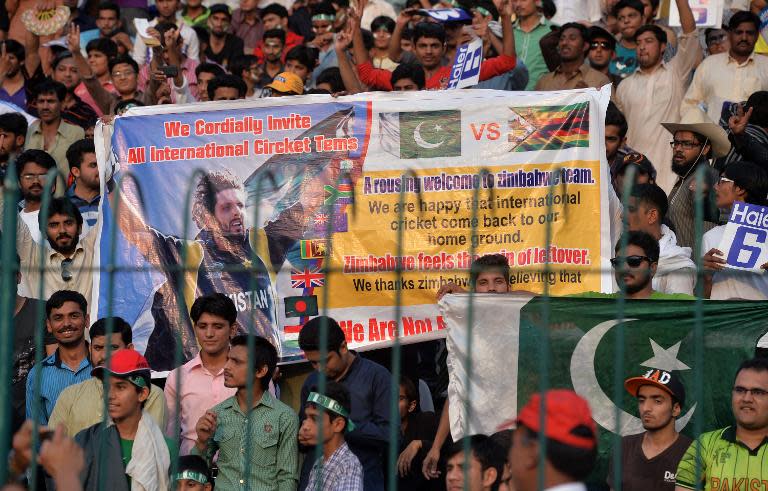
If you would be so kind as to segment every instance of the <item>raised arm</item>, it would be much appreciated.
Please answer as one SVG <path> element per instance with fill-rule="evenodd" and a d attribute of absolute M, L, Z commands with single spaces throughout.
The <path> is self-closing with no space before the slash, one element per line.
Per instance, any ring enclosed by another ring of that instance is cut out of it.
<path fill-rule="evenodd" d="M 502 40 L 503 48 L 502 54 L 509 56 L 516 56 L 515 48 L 514 33 L 512 26 L 511 17 L 513 12 L 511 0 L 505 0 L 500 14 L 502 27 L 503 36 Z"/>
<path fill-rule="evenodd" d="M 399 62 L 402 54 L 401 42 L 402 38 L 402 34 L 416 10 L 417 9 L 403 9 L 398 15 L 395 28 L 390 41 L 388 52 L 388 56 L 392 61 Z"/>
<path fill-rule="evenodd" d="M 70 28 L 66 38 L 67 42 L 67 46 L 71 53 L 81 75 L 83 83 L 103 114 L 109 114 L 111 105 L 114 100 L 114 95 L 107 91 L 93 74 L 87 61 L 81 52 L 80 39 L 80 30 L 78 26 L 74 25 Z"/>
<path fill-rule="evenodd" d="M 347 93 L 354 94 L 364 91 L 358 79 L 354 68 L 347 55 L 347 51 L 352 39 L 352 27 L 349 22 L 344 30 L 337 34 L 334 47 L 336 51 L 338 63 L 343 83 Z"/>
<path fill-rule="evenodd" d="M 683 33 L 686 34 L 693 32 L 696 28 L 696 23 L 691 8 L 689 4 L 689 0 L 675 0 L 679 14 L 679 16 Z"/>

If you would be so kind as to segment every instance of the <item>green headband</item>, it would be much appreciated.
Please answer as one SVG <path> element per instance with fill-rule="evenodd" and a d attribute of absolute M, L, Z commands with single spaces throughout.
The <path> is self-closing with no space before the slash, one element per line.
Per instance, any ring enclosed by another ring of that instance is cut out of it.
<path fill-rule="evenodd" d="M 184 470 L 177 473 L 173 476 L 173 482 L 184 479 L 192 480 L 199 483 L 204 485 L 208 483 L 208 479 L 206 475 L 200 472 L 192 470 Z"/>
<path fill-rule="evenodd" d="M 327 21 L 334 22 L 335 20 L 335 15 L 327 14 L 316 14 L 311 17 L 311 21 Z"/>
<path fill-rule="evenodd" d="M 346 431 L 350 432 L 354 430 L 356 426 L 352 421 L 347 411 L 335 400 L 315 392 L 310 392 L 307 401 L 323 407 L 328 410 L 337 414 L 343 417 L 347 420 Z"/>
<path fill-rule="evenodd" d="M 492 16 L 491 12 L 484 8 L 479 6 L 475 7 L 474 6 L 474 10 L 481 14 L 482 16 L 487 17 Z"/>

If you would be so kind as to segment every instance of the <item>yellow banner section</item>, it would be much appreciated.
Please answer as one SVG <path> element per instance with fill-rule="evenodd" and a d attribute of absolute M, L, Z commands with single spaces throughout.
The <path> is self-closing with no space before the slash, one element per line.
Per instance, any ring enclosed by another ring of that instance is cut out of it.
<path fill-rule="evenodd" d="M 468 289 L 468 270 L 474 257 L 494 253 L 505 254 L 512 269 L 510 281 L 513 289 L 541 293 L 547 283 L 551 294 L 559 295 L 599 289 L 600 229 L 599 161 L 568 161 L 561 164 L 532 164 L 494 167 L 485 175 L 479 168 L 465 167 L 422 170 L 414 176 L 395 171 L 367 173 L 356 184 L 354 211 L 350 213 L 349 232 L 333 235 L 330 282 L 334 289 L 329 308 L 390 305 L 399 289 L 402 293 L 401 304 L 406 305 L 433 303 L 439 286 L 452 281 Z M 401 252 L 397 248 L 399 232 L 403 239 Z M 395 271 L 399 264 L 403 272 L 399 280 Z M 547 227 L 550 231 L 550 241 L 547 245 Z"/>

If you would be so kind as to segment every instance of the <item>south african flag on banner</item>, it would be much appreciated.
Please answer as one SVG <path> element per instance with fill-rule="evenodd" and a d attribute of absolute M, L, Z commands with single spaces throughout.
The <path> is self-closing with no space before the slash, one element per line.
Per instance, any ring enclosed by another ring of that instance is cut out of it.
<path fill-rule="evenodd" d="M 509 135 L 510 143 L 518 143 L 512 150 L 518 152 L 548 150 L 558 150 L 577 147 L 589 147 L 589 101 L 575 104 L 560 106 L 510 107 L 517 117 L 509 120 Z"/>

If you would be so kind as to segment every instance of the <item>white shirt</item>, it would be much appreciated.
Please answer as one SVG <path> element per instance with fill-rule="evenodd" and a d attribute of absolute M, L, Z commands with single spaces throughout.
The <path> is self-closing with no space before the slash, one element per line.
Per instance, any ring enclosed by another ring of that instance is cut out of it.
<path fill-rule="evenodd" d="M 563 25 L 569 22 L 588 21 L 593 23 L 599 21 L 602 16 L 600 0 L 554 0 L 557 10 L 555 15 L 551 20 L 552 24 Z"/>
<path fill-rule="evenodd" d="M 652 280 L 652 286 L 655 291 L 668 294 L 679 293 L 693 295 L 696 281 L 696 267 L 691 258 L 691 248 L 678 246 L 675 234 L 666 225 L 662 225 L 662 236 L 659 241 L 660 255 L 656 273 Z"/>
<path fill-rule="evenodd" d="M 712 287 L 710 299 L 715 300 L 741 299 L 748 300 L 768 300 L 768 274 L 755 273 L 737 270 L 725 269 L 712 274 Z M 725 231 L 725 224 L 714 228 L 704 234 L 702 244 L 702 249 L 705 253 L 713 248 L 718 248 Z"/>
<path fill-rule="evenodd" d="M 183 41 L 182 46 L 182 50 L 188 58 L 199 61 L 199 41 L 194 30 L 186 24 L 179 18 L 176 22 L 177 26 L 181 26 L 180 33 Z M 134 60 L 141 66 L 151 59 L 151 50 L 145 44 L 143 40 L 140 36 L 136 36 L 134 47 L 131 55 Z M 149 23 L 149 27 L 155 27 L 158 23 L 158 19 L 155 19 Z"/>
<path fill-rule="evenodd" d="M 39 210 L 31 212 L 26 212 L 22 210 L 19 212 L 19 216 L 24 223 L 26 224 L 31 236 L 33 240 L 36 244 L 40 244 L 42 239 L 39 223 Z"/>
<path fill-rule="evenodd" d="M 685 115 L 687 111 L 698 105 L 705 104 L 707 114 L 715 123 L 719 121 L 724 103 L 745 101 L 752 93 L 763 90 L 768 90 L 768 57 L 752 54 L 745 63 L 740 64 L 727 53 L 720 53 L 706 57 L 697 68 L 690 86 L 683 99 L 680 111 L 681 115 Z"/>
<path fill-rule="evenodd" d="M 569 483 L 558 485 L 553 487 L 547 488 L 543 491 L 586 491 L 586 487 L 583 483 L 579 483 L 573 482 L 574 483 Z"/>

